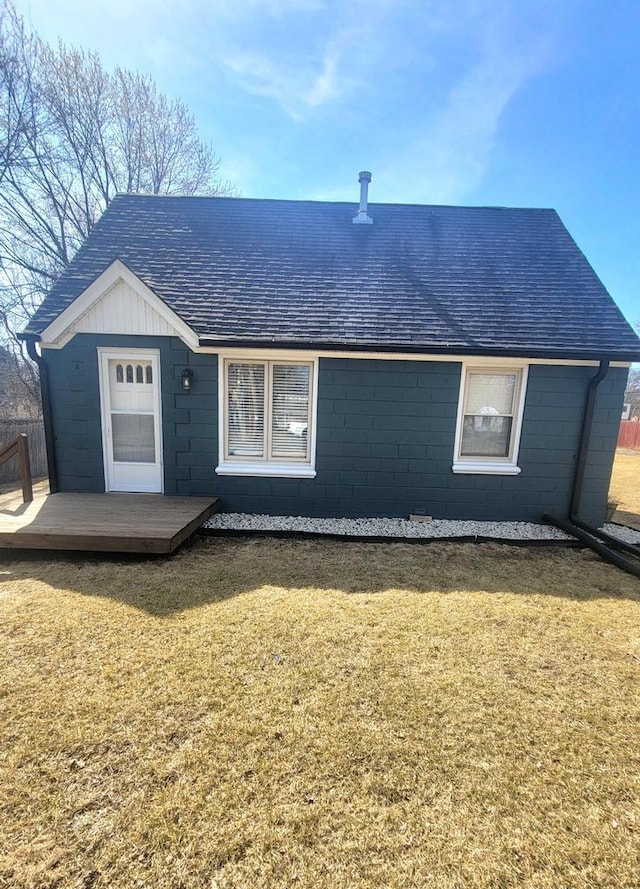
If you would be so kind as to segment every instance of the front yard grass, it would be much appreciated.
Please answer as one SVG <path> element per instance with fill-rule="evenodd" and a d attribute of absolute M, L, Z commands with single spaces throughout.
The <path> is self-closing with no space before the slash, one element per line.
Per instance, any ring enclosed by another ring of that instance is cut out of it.
<path fill-rule="evenodd" d="M 640 521 L 640 451 L 628 450 L 617 450 L 614 462 L 610 487 L 610 498 L 617 503 L 618 511 L 635 515 Z"/>
<path fill-rule="evenodd" d="M 294 887 L 433 887 L 439 889 L 579 889 L 637 887 L 640 870 L 640 583 L 582 550 L 463 544 L 375 544 L 249 539 L 201 539 L 169 560 L 1 556 L 0 570 L 0 887 L 275 889 Z"/>

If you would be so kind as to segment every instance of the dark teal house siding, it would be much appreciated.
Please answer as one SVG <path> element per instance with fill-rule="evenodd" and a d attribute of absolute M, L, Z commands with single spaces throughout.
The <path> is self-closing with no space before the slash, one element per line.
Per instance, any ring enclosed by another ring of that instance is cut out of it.
<path fill-rule="evenodd" d="M 97 338 L 76 335 L 62 350 L 43 350 L 48 370 L 53 433 L 60 491 L 100 492 L 104 490 L 104 474 L 101 437 L 98 365 L 96 349 Z"/>
<path fill-rule="evenodd" d="M 80 334 L 76 336 L 61 350 L 43 350 L 49 373 L 49 383 L 60 490 L 77 491 L 104 491 L 104 481 L 98 363 L 98 347 L 156 349 L 160 351 L 164 475 L 166 494 L 198 493 L 196 489 L 186 491 L 188 487 L 199 480 L 198 455 L 206 452 L 209 469 L 206 479 L 213 483 L 217 454 L 217 356 L 194 354 L 177 338 Z M 195 378 L 194 391 L 185 394 L 181 386 L 181 372 L 187 365 L 194 369 Z M 210 484 L 203 487 L 202 494 L 212 493 Z"/>
<path fill-rule="evenodd" d="M 519 456 L 520 476 L 452 474 L 452 466 L 461 366 L 458 362 L 436 362 L 321 358 L 319 362 L 317 426 L 316 479 L 300 479 L 217 476 L 218 448 L 218 356 L 192 353 L 178 338 L 77 335 L 62 350 L 44 350 L 49 372 L 59 479 L 61 490 L 104 491 L 97 353 L 97 346 L 158 348 L 161 355 L 165 494 L 219 495 L 224 511 L 321 516 L 403 516 L 420 511 L 437 517 L 497 520 L 539 520 L 544 511 L 566 516 L 569 508 L 587 386 L 596 368 L 537 364 L 530 367 Z M 627 371 L 613 367 L 600 387 L 584 491 L 582 517 L 598 524 L 603 518 Z M 194 368 L 193 390 L 183 392 L 180 377 L 185 366 Z"/>

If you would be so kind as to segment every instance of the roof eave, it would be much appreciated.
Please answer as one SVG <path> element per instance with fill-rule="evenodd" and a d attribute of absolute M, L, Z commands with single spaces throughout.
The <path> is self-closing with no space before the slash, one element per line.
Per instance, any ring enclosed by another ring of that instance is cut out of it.
<path fill-rule="evenodd" d="M 496 357 L 530 358 L 550 360 L 555 359 L 560 360 L 636 362 L 640 361 L 640 346 L 637 351 L 625 350 L 606 350 L 580 349 L 566 350 L 516 347 L 468 346 L 457 344 L 443 346 L 426 344 L 420 345 L 397 344 L 328 342 L 266 339 L 223 339 L 208 337 L 200 337 L 200 347 L 226 349 L 241 348 L 245 349 L 314 350 L 321 352 L 368 352 L 382 354 L 416 354 Z"/>

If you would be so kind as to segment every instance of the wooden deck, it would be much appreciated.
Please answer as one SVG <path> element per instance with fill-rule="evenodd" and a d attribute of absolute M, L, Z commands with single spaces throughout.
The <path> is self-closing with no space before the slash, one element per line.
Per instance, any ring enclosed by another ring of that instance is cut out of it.
<path fill-rule="evenodd" d="M 23 504 L 21 492 L 0 495 L 0 548 L 42 549 L 142 553 L 168 553 L 173 551 L 216 511 L 218 499 L 197 497 L 169 497 L 157 494 L 106 493 L 102 494 L 68 493 L 49 494 L 46 483 L 34 484 L 34 501 Z"/>

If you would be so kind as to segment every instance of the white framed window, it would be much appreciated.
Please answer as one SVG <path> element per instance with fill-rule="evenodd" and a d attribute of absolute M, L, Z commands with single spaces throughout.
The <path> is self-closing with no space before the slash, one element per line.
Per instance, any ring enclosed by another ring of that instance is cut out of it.
<path fill-rule="evenodd" d="M 518 455 L 528 369 L 527 365 L 492 366 L 474 365 L 463 365 L 459 400 L 453 468 L 453 473 L 500 474 L 519 474 Z"/>
<path fill-rule="evenodd" d="M 317 361 L 313 359 L 257 356 L 220 356 L 219 416 L 220 434 L 220 461 L 215 471 L 222 475 L 301 477 L 314 477 Z"/>

